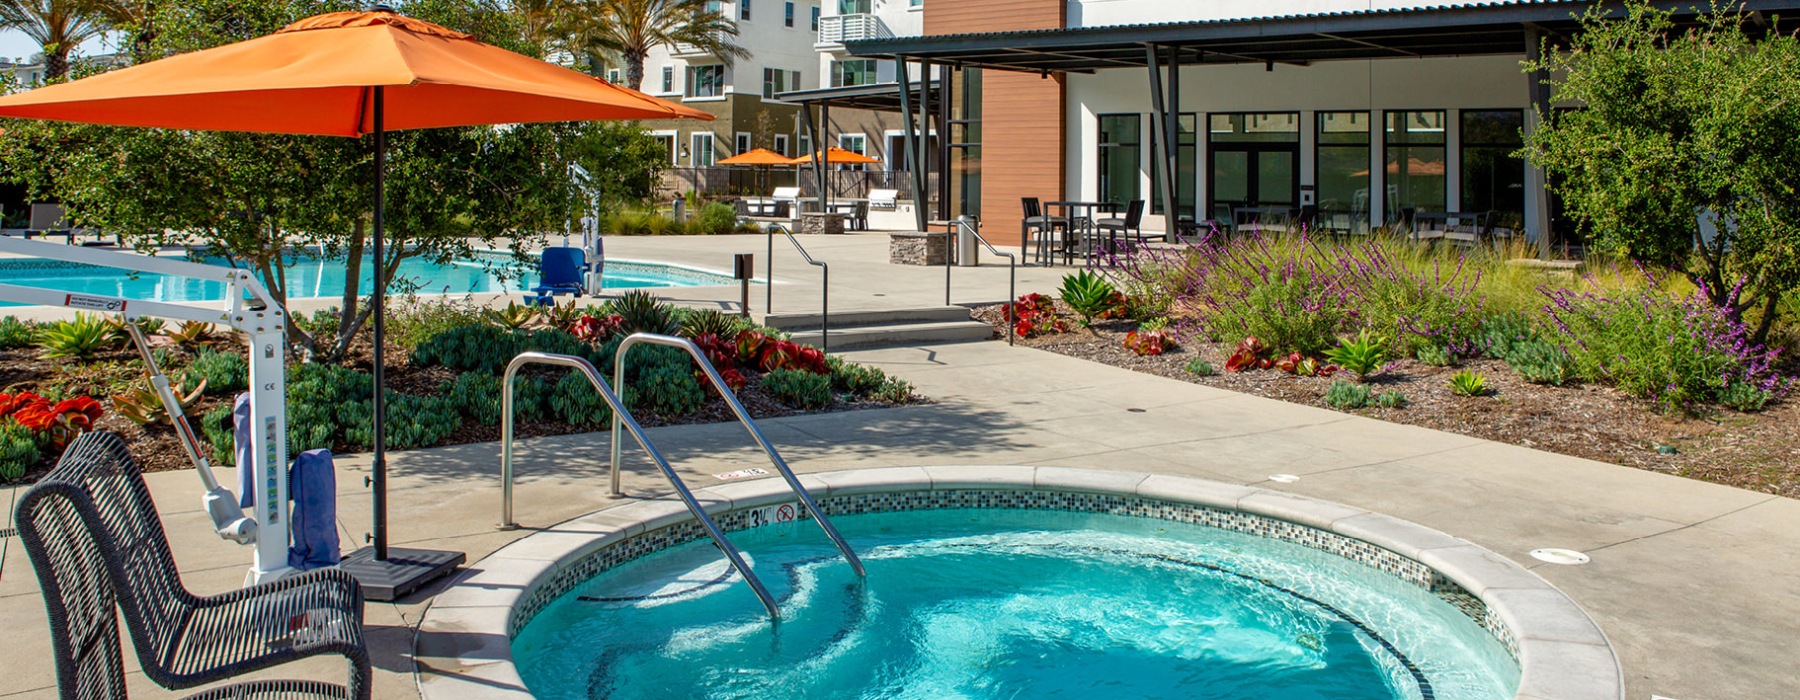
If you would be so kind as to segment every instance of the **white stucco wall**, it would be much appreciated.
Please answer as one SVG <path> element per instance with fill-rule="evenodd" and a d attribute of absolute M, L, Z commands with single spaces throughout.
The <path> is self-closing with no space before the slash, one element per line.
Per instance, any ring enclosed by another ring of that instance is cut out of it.
<path fill-rule="evenodd" d="M 1067 26 L 1073 28 L 1247 18 L 1396 9 L 1428 6 L 1443 7 L 1490 4 L 1480 0 L 1444 0 L 1429 2 L 1417 0 L 1067 0 Z"/>
<path fill-rule="evenodd" d="M 1277 65 L 1270 72 L 1262 65 L 1187 66 L 1180 71 L 1180 111 L 1200 113 L 1197 201 L 1206 202 L 1208 167 L 1205 119 L 1209 112 L 1301 112 L 1300 185 L 1312 185 L 1316 111 L 1369 111 L 1376 127 L 1371 136 L 1371 191 L 1381 192 L 1384 172 L 1381 115 L 1384 110 L 1445 110 L 1448 125 L 1446 190 L 1451 211 L 1458 206 L 1460 158 L 1456 133 L 1460 109 L 1529 109 L 1526 77 L 1519 67 L 1520 56 L 1324 62 L 1305 67 Z M 1088 201 L 1098 197 L 1098 114 L 1137 113 L 1148 115 L 1152 110 L 1147 69 L 1120 69 L 1068 76 L 1065 120 L 1068 195 Z M 1157 156 L 1150 149 L 1151 122 L 1146 121 L 1141 162 L 1147 169 Z M 1164 230 L 1163 216 L 1145 216 L 1145 228 Z M 1148 170 L 1140 173 L 1141 191 L 1153 198 Z M 1535 198 L 1526 197 L 1526 221 L 1534 220 Z M 1378 197 L 1371 218 L 1381 220 Z M 1136 0 L 1097 0 L 1096 4 Z"/>

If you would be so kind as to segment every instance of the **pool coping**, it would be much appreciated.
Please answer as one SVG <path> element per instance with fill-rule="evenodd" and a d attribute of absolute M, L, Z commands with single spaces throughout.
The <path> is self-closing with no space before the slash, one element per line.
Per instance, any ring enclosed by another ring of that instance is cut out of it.
<path fill-rule="evenodd" d="M 1504 556 L 1437 530 L 1360 508 L 1269 489 L 1190 478 L 1081 468 L 972 465 L 859 469 L 803 474 L 800 481 L 819 499 L 878 493 L 1014 489 L 1118 496 L 1236 511 L 1304 526 L 1371 544 L 1427 566 L 1480 600 L 1511 633 L 1521 666 L 1517 700 L 1623 700 L 1624 686 L 1621 664 L 1602 630 L 1580 606 L 1548 582 Z M 672 497 L 632 501 L 568 520 L 511 543 L 460 572 L 453 584 L 435 597 L 418 625 L 414 642 L 415 677 L 422 700 L 531 698 L 512 660 L 509 628 L 515 608 L 569 565 L 613 544 L 692 519 L 684 505 Z M 693 492 L 710 515 L 791 502 L 793 494 L 778 477 L 715 485 Z"/>

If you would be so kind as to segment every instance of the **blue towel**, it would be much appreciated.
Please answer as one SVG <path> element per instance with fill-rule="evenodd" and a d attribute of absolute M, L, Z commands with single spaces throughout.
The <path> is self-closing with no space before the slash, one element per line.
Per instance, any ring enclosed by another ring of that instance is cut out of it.
<path fill-rule="evenodd" d="M 290 474 L 290 496 L 293 502 L 290 524 L 292 543 L 289 552 L 288 565 L 301 571 L 335 565 L 340 561 L 339 541 L 336 529 L 335 467 L 332 453 L 324 448 L 302 452 L 294 461 Z"/>

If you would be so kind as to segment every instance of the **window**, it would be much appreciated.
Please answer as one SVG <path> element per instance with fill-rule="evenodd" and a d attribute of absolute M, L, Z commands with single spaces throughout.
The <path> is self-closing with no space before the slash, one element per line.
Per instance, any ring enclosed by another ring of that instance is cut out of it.
<path fill-rule="evenodd" d="M 723 95 L 725 84 L 725 66 L 718 64 L 688 67 L 686 97 L 714 97 Z"/>
<path fill-rule="evenodd" d="M 674 70 L 673 66 L 663 66 L 661 74 L 661 92 L 665 94 L 674 92 L 673 82 L 674 78 Z"/>
<path fill-rule="evenodd" d="M 871 11 L 871 0 L 839 0 L 839 15 L 860 14 L 869 14 Z"/>
<path fill-rule="evenodd" d="M 866 137 L 862 134 L 840 134 L 838 147 L 862 155 L 866 155 Z M 840 165 L 838 169 L 847 170 L 863 170 L 867 167 L 861 163 L 852 165 Z"/>
<path fill-rule="evenodd" d="M 619 84 L 620 82 L 621 71 L 616 68 L 611 68 L 606 71 L 606 79 L 608 83 Z"/>
<path fill-rule="evenodd" d="M 1461 210 L 1473 212 L 1493 211 L 1498 213 L 1498 219 L 1491 223 L 1497 227 L 1518 228 L 1523 220 L 1525 162 L 1511 154 L 1522 147 L 1523 112 L 1519 110 L 1466 110 L 1461 112 Z"/>
<path fill-rule="evenodd" d="M 723 9 L 724 3 L 720 0 L 708 0 L 705 4 L 705 12 L 723 16 Z"/>
<path fill-rule="evenodd" d="M 1371 160 L 1371 119 L 1367 112 L 1317 112 L 1316 167 L 1317 204 L 1321 225 L 1333 230 L 1351 231 L 1366 228 L 1370 211 L 1369 195 Z"/>
<path fill-rule="evenodd" d="M 1140 199 L 1141 172 L 1142 115 L 1130 114 L 1099 114 L 1098 194 L 1100 201 L 1123 202 Z"/>
<path fill-rule="evenodd" d="M 751 0 L 738 0 L 739 8 L 739 20 L 751 20 Z"/>
<path fill-rule="evenodd" d="M 1399 222 L 1408 211 L 1443 211 L 1447 208 L 1446 189 L 1446 153 L 1445 112 L 1441 110 L 1424 111 L 1390 111 L 1385 113 L 1385 135 L 1386 213 L 1389 221 Z"/>
<path fill-rule="evenodd" d="M 909 7 L 923 7 L 923 0 L 909 0 Z"/>
<path fill-rule="evenodd" d="M 796 156 L 813 154 L 814 150 L 812 144 L 810 135 L 804 133 L 798 136 L 800 150 Z"/>
<path fill-rule="evenodd" d="M 784 26 L 791 28 L 795 26 L 795 3 L 790 0 L 784 5 Z"/>
<path fill-rule="evenodd" d="M 665 150 L 668 155 L 668 163 L 673 164 L 678 164 L 677 154 L 675 146 L 676 140 L 676 135 L 672 133 L 654 134 L 654 137 Z"/>
<path fill-rule="evenodd" d="M 1176 171 L 1176 208 L 1179 216 L 1191 219 L 1195 213 L 1195 198 L 1197 193 L 1196 172 L 1198 152 L 1197 133 L 1198 115 L 1193 113 L 1180 114 L 1177 121 Z M 1161 191 L 1161 167 L 1150 167 L 1151 187 L 1148 198 L 1152 205 L 1150 213 L 1158 215 L 1164 214 Z M 1150 141 L 1152 158 L 1161 158 L 1158 134 L 1152 133 Z"/>
<path fill-rule="evenodd" d="M 821 10 L 821 7 L 815 5 L 810 8 L 811 18 L 811 31 L 815 32 L 819 30 Z"/>
<path fill-rule="evenodd" d="M 752 137 L 750 133 L 746 132 L 737 132 L 735 135 L 735 154 L 741 154 L 752 150 Z"/>
<path fill-rule="evenodd" d="M 777 134 L 773 136 L 773 150 L 780 155 L 792 157 L 793 155 L 789 150 L 789 137 L 785 134 Z"/>
<path fill-rule="evenodd" d="M 1212 218 L 1236 221 L 1241 208 L 1288 208 L 1298 204 L 1301 122 L 1298 112 L 1273 112 L 1269 113 L 1225 113 L 1208 115 L 1209 145 L 1209 181 Z"/>
<path fill-rule="evenodd" d="M 832 63 L 831 87 L 848 87 L 875 84 L 876 61 L 872 59 L 849 59 Z"/>
<path fill-rule="evenodd" d="M 765 68 L 764 73 L 763 97 L 767 99 L 774 99 L 777 94 L 799 89 L 800 72 L 777 69 Z"/>
<path fill-rule="evenodd" d="M 695 167 L 705 167 L 715 165 L 715 135 L 709 132 L 692 134 L 691 164 Z"/>

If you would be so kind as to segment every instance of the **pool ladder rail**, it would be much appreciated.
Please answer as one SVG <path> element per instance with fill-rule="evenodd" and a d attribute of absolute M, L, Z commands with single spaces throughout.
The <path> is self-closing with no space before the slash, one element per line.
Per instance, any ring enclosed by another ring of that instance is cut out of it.
<path fill-rule="evenodd" d="M 513 516 L 513 384 L 519 370 L 526 365 L 540 364 L 570 367 L 583 373 L 613 412 L 610 470 L 611 496 L 621 496 L 621 428 L 629 432 L 662 472 L 685 505 L 764 605 L 772 622 L 779 622 L 779 608 L 775 599 L 713 519 L 706 512 L 612 387 L 625 388 L 624 365 L 630 349 L 644 344 L 674 347 L 688 352 L 798 498 L 804 508 L 819 525 L 860 578 L 867 575 L 862 562 L 827 517 L 710 362 L 692 341 L 678 337 L 638 332 L 623 339 L 616 353 L 614 382 L 610 386 L 590 362 L 577 356 L 535 352 L 523 352 L 511 361 L 504 372 L 502 402 L 502 529 L 517 529 Z"/>

